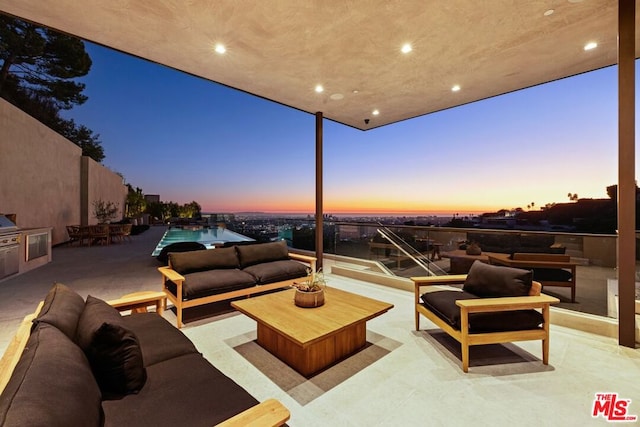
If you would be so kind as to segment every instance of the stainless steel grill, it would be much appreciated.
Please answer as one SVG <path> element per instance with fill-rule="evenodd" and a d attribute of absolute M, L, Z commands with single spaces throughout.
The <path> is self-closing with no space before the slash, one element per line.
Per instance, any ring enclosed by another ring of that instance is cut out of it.
<path fill-rule="evenodd" d="M 18 228 L 14 222 L 9 219 L 6 215 L 0 215 L 0 280 L 11 275 L 18 273 L 19 269 L 19 257 L 20 237 L 21 235 Z"/>

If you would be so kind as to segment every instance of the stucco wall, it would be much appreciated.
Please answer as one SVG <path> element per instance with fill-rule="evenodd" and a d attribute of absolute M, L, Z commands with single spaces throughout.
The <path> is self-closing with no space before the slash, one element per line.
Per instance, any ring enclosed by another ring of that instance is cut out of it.
<path fill-rule="evenodd" d="M 123 178 L 88 157 L 82 157 L 82 177 L 86 182 L 82 190 L 82 207 L 86 206 L 86 217 L 82 210 L 81 222 L 83 225 L 92 224 L 96 224 L 98 221 L 94 214 L 94 210 L 93 203 L 98 200 L 115 203 L 118 207 L 118 212 L 114 221 L 122 220 L 125 203 L 126 193 L 126 188 L 123 183 Z"/>
<path fill-rule="evenodd" d="M 17 217 L 17 225 L 22 228 L 52 227 L 52 241 L 54 245 L 67 240 L 66 225 L 81 224 L 83 181 L 89 198 L 88 203 L 96 199 L 117 201 L 122 209 L 127 190 L 120 176 L 90 159 L 86 158 L 87 174 L 83 180 L 82 175 L 82 153 L 79 147 L 4 100 L 0 98 L 0 213 L 15 213 Z M 94 218 L 88 218 L 90 224 L 97 222 Z M 92 216 L 92 208 L 90 204 L 89 211 Z"/>

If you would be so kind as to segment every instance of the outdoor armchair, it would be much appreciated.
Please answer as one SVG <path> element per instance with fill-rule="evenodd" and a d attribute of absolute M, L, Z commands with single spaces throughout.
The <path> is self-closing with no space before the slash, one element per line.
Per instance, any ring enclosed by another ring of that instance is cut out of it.
<path fill-rule="evenodd" d="M 542 340 L 542 362 L 547 366 L 549 355 L 549 318 L 550 304 L 559 303 L 558 299 L 540 293 L 541 287 L 540 283 L 531 281 L 531 271 L 490 265 L 475 261 L 467 275 L 412 277 L 415 289 L 415 330 L 420 330 L 420 315 L 425 317 L 461 344 L 462 370 L 468 373 L 469 365 L 469 346 L 529 340 Z M 423 293 L 423 287 L 455 285 L 464 285 L 462 290 L 432 290 Z"/>

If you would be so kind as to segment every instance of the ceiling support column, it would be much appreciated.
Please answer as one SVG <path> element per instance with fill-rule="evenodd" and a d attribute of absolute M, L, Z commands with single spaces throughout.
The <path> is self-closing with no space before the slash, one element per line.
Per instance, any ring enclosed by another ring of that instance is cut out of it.
<path fill-rule="evenodd" d="M 315 147 L 316 151 L 315 157 L 316 161 L 316 183 L 315 187 L 316 191 L 315 196 L 315 207 L 316 205 L 315 218 L 316 227 L 315 232 L 315 255 L 317 258 L 317 267 L 319 270 L 322 266 L 323 254 L 323 169 L 323 112 L 316 112 L 315 116 L 316 141 Z"/>
<path fill-rule="evenodd" d="M 618 147 L 618 222 L 618 281 L 619 345 L 635 348 L 635 294 L 636 238 L 635 228 L 636 212 L 635 147 L 635 6 L 636 0 L 619 0 L 618 5 L 618 132 L 619 136 Z"/>

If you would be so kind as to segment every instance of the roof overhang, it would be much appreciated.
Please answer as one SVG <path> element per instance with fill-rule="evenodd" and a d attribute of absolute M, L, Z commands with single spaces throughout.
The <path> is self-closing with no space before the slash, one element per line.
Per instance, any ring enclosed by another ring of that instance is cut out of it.
<path fill-rule="evenodd" d="M 348 1 L 322 1 L 272 0 L 268 1 L 206 0 L 83 0 L 0 0 L 1 11 L 252 94 L 311 113 L 321 111 L 326 118 L 360 129 L 369 129 L 612 65 L 617 61 L 617 0 L 491 0 L 487 1 L 447 0 L 390 1 L 386 0 Z M 222 56 L 214 51 L 216 43 L 223 43 L 227 50 Z M 584 50 L 584 45 L 593 41 L 599 45 L 594 50 Z M 400 48 L 409 42 L 414 50 L 406 54 Z M 325 88 L 320 94 L 314 90 L 318 83 Z M 640 44 L 637 40 L 636 57 L 640 56 Z M 461 86 L 458 92 L 451 91 L 454 85 Z"/>

